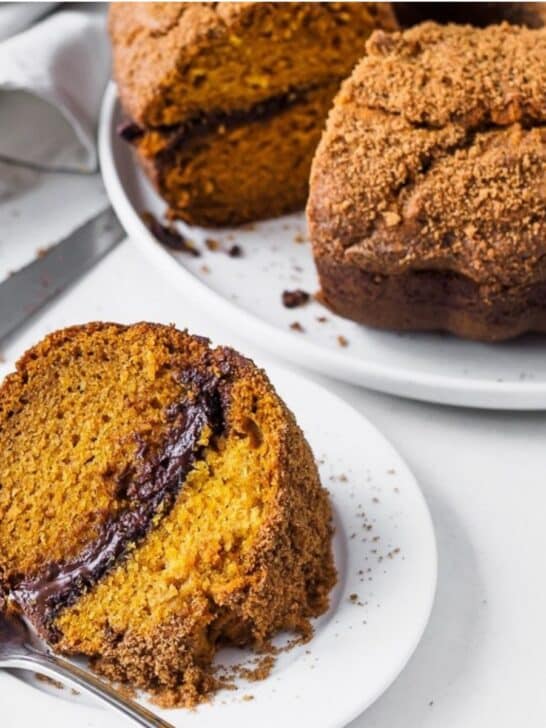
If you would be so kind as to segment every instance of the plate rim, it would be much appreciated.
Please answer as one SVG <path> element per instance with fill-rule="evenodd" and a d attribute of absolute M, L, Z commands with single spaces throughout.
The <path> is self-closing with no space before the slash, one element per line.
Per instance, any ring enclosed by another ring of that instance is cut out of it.
<path fill-rule="evenodd" d="M 438 548 L 433 519 L 426 499 L 417 479 L 405 460 L 398 450 L 376 425 L 344 398 L 332 392 L 327 388 L 299 374 L 275 364 L 268 367 L 267 374 L 275 388 L 284 389 L 284 382 L 293 391 L 307 390 L 309 396 L 315 401 L 319 398 L 329 400 L 334 408 L 348 411 L 360 420 L 372 438 L 378 440 L 388 454 L 392 455 L 397 472 L 404 474 L 404 489 L 411 489 L 411 498 L 414 504 L 421 512 L 421 519 L 419 523 L 421 538 L 428 542 L 425 548 L 427 555 L 425 566 L 428 576 L 425 584 L 426 590 L 421 587 L 420 592 L 422 598 L 419 619 L 415 621 L 411 638 L 408 642 L 404 653 L 385 674 L 382 680 L 373 692 L 365 694 L 365 700 L 338 703 L 339 711 L 336 717 L 320 724 L 320 728 L 342 728 L 360 716 L 387 691 L 404 670 L 420 643 L 430 620 L 435 601 L 438 579 Z M 5 673 L 8 677 L 31 689 L 31 695 L 36 690 L 43 696 L 45 706 L 48 699 L 66 702 L 66 697 L 41 690 L 13 674 Z M 70 701 L 75 709 L 96 710 L 99 715 L 102 708 L 101 703 L 76 705 Z M 169 712 L 147 704 L 159 716 L 169 720 Z M 344 538 L 343 543 L 350 551 L 352 542 Z M 290 395 L 286 404 L 291 408 Z"/>
<path fill-rule="evenodd" d="M 546 408 L 546 382 L 541 386 L 529 382 L 502 382 L 426 373 L 394 366 L 381 366 L 336 350 L 331 350 L 275 326 L 246 311 L 208 286 L 172 257 L 150 233 L 138 215 L 125 190 L 114 159 L 114 145 L 117 138 L 114 121 L 119 105 L 116 84 L 110 80 L 103 98 L 99 120 L 98 143 L 100 165 L 105 186 L 111 203 L 130 239 L 183 294 L 199 305 L 204 305 L 215 319 L 249 340 L 274 342 L 263 347 L 274 352 L 281 358 L 319 373 L 352 384 L 411 399 L 446 405 L 507 410 L 542 410 Z"/>
<path fill-rule="evenodd" d="M 307 379 L 303 375 L 285 369 L 278 365 L 270 365 L 267 372 L 275 386 L 277 375 L 293 381 L 295 386 L 303 381 L 304 385 L 318 396 L 330 399 L 335 406 L 352 412 L 364 423 L 374 438 L 378 438 L 384 446 L 397 460 L 397 468 L 403 469 L 407 483 L 411 483 L 413 494 L 423 513 L 422 527 L 426 524 L 429 558 L 429 567 L 432 572 L 427 597 L 426 606 L 421 617 L 421 622 L 417 627 L 413 639 L 400 663 L 368 699 L 357 710 L 348 710 L 342 720 L 333 724 L 330 728 L 343 728 L 360 716 L 384 694 L 405 669 L 420 643 L 429 623 L 434 607 L 438 583 L 438 547 L 433 519 L 427 502 L 418 480 L 404 458 L 386 435 L 370 420 L 341 396 L 337 395 L 324 386 Z M 350 540 L 345 544 L 350 550 Z"/>

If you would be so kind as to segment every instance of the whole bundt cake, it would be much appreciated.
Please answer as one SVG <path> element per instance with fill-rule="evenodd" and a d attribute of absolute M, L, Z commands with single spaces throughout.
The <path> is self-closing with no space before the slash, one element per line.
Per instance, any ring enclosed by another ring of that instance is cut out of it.
<path fill-rule="evenodd" d="M 374 28 L 394 29 L 397 25 L 389 3 L 315 3 L 311 2 L 153 3 L 112 3 L 110 11 L 110 31 L 113 47 L 114 75 L 127 121 L 119 132 L 134 145 L 141 164 L 169 206 L 171 215 L 193 223 L 208 225 L 234 224 L 279 215 L 305 206 L 310 165 L 331 102 L 340 83 L 364 52 L 364 42 Z"/>
<path fill-rule="evenodd" d="M 324 612 L 335 576 L 331 550 L 331 514 L 326 491 L 321 487 L 312 453 L 293 417 L 260 369 L 230 348 L 211 348 L 206 340 L 166 326 L 145 323 L 128 326 L 96 323 L 55 332 L 26 353 L 0 388 L 0 586 L 7 608 L 21 611 L 43 637 L 62 653 L 89 655 L 95 668 L 109 678 L 148 690 L 164 705 L 192 705 L 217 687 L 210 665 L 219 643 L 261 647 L 278 629 L 309 631 L 309 618 Z"/>
<path fill-rule="evenodd" d="M 376 32 L 368 42 L 368 55 L 363 58 L 336 98 L 313 163 L 307 212 L 323 302 L 338 314 L 372 326 L 400 330 L 446 330 L 463 337 L 487 341 L 507 339 L 528 331 L 546 331 L 546 45 L 546 29 L 534 30 L 506 24 L 484 28 L 426 23 L 401 33 Z"/>

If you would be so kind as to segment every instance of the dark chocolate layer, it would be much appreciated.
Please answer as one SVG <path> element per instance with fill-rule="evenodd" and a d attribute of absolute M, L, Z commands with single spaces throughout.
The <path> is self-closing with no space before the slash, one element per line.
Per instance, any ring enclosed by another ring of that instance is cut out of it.
<path fill-rule="evenodd" d="M 157 157 L 168 157 L 175 150 L 194 140 L 197 136 L 203 136 L 221 127 L 230 128 L 244 124 L 265 120 L 272 117 L 288 108 L 304 101 L 309 93 L 317 88 L 317 84 L 297 89 L 273 96 L 247 109 L 224 111 L 205 112 L 175 126 L 154 128 L 154 130 L 164 134 L 167 140 L 166 146 Z M 119 135 L 128 142 L 137 142 L 148 130 L 131 121 L 127 121 L 118 128 Z"/>
<path fill-rule="evenodd" d="M 166 441 L 157 453 L 149 454 L 147 443 L 140 438 L 134 466 L 119 479 L 117 497 L 128 502 L 128 506 L 103 524 L 99 534 L 77 555 L 61 563 L 48 563 L 36 574 L 22 579 L 11 585 L 10 595 L 37 630 L 50 641 L 56 641 L 59 636 L 54 627 L 53 621 L 61 609 L 74 603 L 80 595 L 91 588 L 125 553 L 128 546 L 142 539 L 148 531 L 157 513 L 164 515 L 170 510 L 193 464 L 200 454 L 201 449 L 198 444 L 203 430 L 207 425 L 216 436 L 224 429 L 225 389 L 219 377 L 196 377 L 196 372 L 184 372 L 180 379 L 188 384 L 199 382 L 200 388 L 196 396 L 174 404 L 167 412 L 167 418 L 173 423 Z"/>

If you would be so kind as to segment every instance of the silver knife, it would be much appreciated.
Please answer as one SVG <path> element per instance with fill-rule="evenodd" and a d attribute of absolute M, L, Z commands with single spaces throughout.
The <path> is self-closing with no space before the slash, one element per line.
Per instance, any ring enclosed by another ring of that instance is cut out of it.
<path fill-rule="evenodd" d="M 126 235 L 113 210 L 109 207 L 89 220 L 38 258 L 12 275 L 0 284 L 0 339 L 13 331 L 114 247 Z"/>

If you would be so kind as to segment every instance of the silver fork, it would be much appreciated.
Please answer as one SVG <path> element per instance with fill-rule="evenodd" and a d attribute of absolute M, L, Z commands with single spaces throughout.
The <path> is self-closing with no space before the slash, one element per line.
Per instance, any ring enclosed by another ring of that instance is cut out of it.
<path fill-rule="evenodd" d="M 111 687 L 84 670 L 44 649 L 39 649 L 32 644 L 31 634 L 23 620 L 14 615 L 7 615 L 0 612 L 0 668 L 13 668 L 29 670 L 60 680 L 101 700 L 125 717 L 146 728 L 172 728 L 172 726 L 133 701 L 124 697 Z"/>

